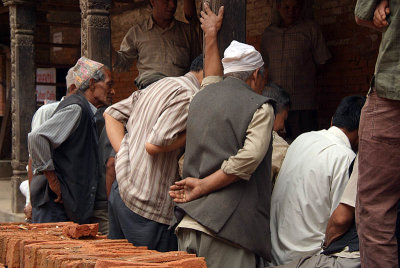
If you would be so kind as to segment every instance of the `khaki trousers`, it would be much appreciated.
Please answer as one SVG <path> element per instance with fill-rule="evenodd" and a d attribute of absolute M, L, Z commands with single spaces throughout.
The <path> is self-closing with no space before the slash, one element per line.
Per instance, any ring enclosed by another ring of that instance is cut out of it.
<path fill-rule="evenodd" d="M 358 190 L 356 208 L 356 215 L 357 227 L 360 241 L 361 267 L 374 268 L 398 268 L 398 252 L 395 231 L 398 203 L 400 199 L 400 101 L 394 101 L 378 97 L 374 90 L 368 98 L 362 111 L 359 132 L 360 139 L 359 146 L 359 171 Z"/>
<path fill-rule="evenodd" d="M 178 250 L 187 252 L 193 254 L 195 254 L 199 257 L 205 257 L 208 268 L 259 268 L 264 267 L 262 260 L 253 253 L 244 249 L 225 243 L 202 232 L 196 230 L 185 228 L 181 228 L 177 231 L 178 243 Z"/>
<path fill-rule="evenodd" d="M 322 254 L 317 255 L 313 255 L 300 258 L 290 263 L 285 265 L 277 266 L 275 267 L 284 268 L 361 268 L 360 262 L 360 258 L 353 258 L 355 259 L 329 256 Z"/>

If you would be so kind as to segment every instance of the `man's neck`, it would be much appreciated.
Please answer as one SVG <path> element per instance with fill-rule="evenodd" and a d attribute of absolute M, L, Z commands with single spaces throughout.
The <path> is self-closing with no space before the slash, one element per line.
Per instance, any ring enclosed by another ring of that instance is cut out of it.
<path fill-rule="evenodd" d="M 168 28 L 171 24 L 173 20 L 173 18 L 169 20 L 165 20 L 158 18 L 157 18 L 153 16 L 153 20 L 160 28 L 164 29 Z"/>

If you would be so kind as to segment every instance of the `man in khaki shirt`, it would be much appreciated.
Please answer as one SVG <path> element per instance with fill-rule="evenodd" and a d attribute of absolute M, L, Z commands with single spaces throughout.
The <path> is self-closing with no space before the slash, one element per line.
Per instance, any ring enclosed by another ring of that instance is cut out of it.
<path fill-rule="evenodd" d="M 177 5 L 177 0 L 151 0 L 152 10 L 152 16 L 147 19 L 140 24 L 134 25 L 127 33 L 122 42 L 118 52 L 113 51 L 113 58 L 114 68 L 118 71 L 127 71 L 135 61 L 140 74 L 135 81 L 136 86 L 140 89 L 145 87 L 153 82 L 154 74 L 157 78 L 161 75 L 171 77 L 176 77 L 184 74 L 189 71 L 190 64 L 200 53 L 200 44 L 198 36 L 195 30 L 196 20 L 192 19 L 190 25 L 179 21 L 174 18 Z M 195 9 L 193 0 L 185 0 L 185 13 L 187 13 L 188 6 Z"/>

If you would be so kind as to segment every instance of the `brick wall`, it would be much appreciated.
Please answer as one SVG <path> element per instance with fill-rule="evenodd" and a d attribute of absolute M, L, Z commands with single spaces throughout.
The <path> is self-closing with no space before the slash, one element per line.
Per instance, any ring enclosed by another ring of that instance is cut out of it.
<path fill-rule="evenodd" d="M 321 27 L 329 49 L 333 57 L 325 66 L 320 73 L 317 80 L 317 86 L 320 93 L 319 104 L 319 124 L 321 128 L 328 127 L 332 116 L 339 102 L 344 96 L 358 94 L 365 95 L 369 87 L 369 82 L 373 74 L 380 41 L 380 34 L 372 30 L 356 25 L 354 19 L 354 9 L 356 0 L 310 0 L 305 3 L 309 8 L 305 11 L 306 17 L 314 17 Z M 258 49 L 260 45 L 261 35 L 265 27 L 269 25 L 274 17 L 274 9 L 275 5 L 273 0 L 264 1 L 258 0 L 247 0 L 247 42 Z"/>
<path fill-rule="evenodd" d="M 359 94 L 364 96 L 368 92 L 369 84 L 373 74 L 381 36 L 378 32 L 356 25 L 354 18 L 355 0 L 315 0 L 313 7 L 315 19 L 321 25 L 323 33 L 333 57 L 319 77 L 318 82 L 318 87 L 320 91 L 319 111 L 320 117 L 320 125 L 325 127 L 329 125 L 331 117 L 337 105 L 344 96 Z"/>
<path fill-rule="evenodd" d="M 154 250 L 149 250 L 145 247 L 135 247 L 125 239 L 111 240 L 97 233 L 98 228 L 98 224 L 80 225 L 69 222 L 61 223 L 28 224 L 18 223 L 0 223 L 0 267 L 9 267 L 17 268 L 21 267 L 30 268 L 40 267 L 44 268 L 57 267 L 79 267 L 96 268 L 133 267 L 185 268 L 206 268 L 206 263 L 204 258 L 198 257 L 194 254 L 189 254 L 185 252 L 175 251 L 162 253 Z"/>

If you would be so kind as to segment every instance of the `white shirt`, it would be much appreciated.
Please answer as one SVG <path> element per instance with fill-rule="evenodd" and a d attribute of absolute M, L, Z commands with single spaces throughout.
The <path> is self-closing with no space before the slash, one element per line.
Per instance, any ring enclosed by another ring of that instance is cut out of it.
<path fill-rule="evenodd" d="M 328 130 L 308 132 L 300 136 L 290 145 L 283 163 L 272 195 L 271 206 L 271 233 L 273 261 L 275 265 L 285 264 L 300 256 L 306 254 L 311 255 L 319 252 L 321 243 L 324 238 L 328 221 L 332 213 L 338 205 L 349 178 L 349 167 L 355 157 L 355 153 L 351 149 L 350 143 L 346 135 L 337 127 L 332 127 Z"/>

